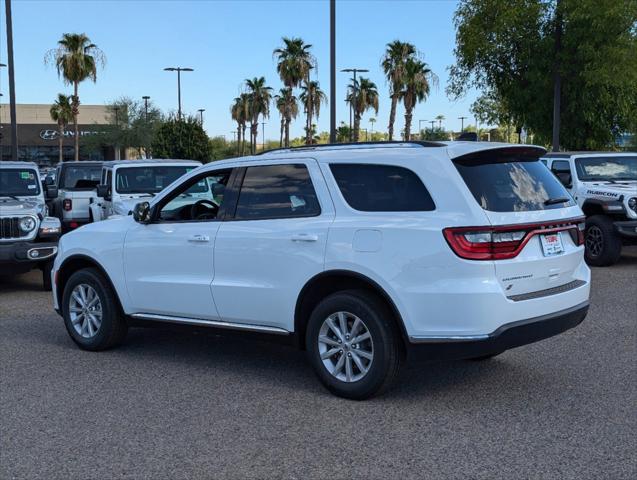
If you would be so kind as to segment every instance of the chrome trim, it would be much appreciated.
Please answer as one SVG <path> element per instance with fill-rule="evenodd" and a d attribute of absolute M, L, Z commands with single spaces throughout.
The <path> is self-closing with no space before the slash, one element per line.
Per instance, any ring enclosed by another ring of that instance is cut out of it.
<path fill-rule="evenodd" d="M 532 292 L 508 296 L 506 298 L 515 302 L 534 299 L 540 298 L 557 294 L 564 293 L 583 286 L 587 284 L 585 281 L 577 279 L 559 286 Z"/>
<path fill-rule="evenodd" d="M 146 313 L 135 313 L 130 316 L 136 319 L 175 323 L 220 328 L 276 334 L 279 335 L 288 335 L 291 333 L 283 328 L 256 325 L 246 324 L 242 324 L 227 322 L 180 317 Z"/>
<path fill-rule="evenodd" d="M 58 250 L 57 246 L 49 246 L 47 247 L 40 247 L 32 248 L 27 251 L 27 256 L 28 260 L 35 261 L 37 261 L 49 258 L 56 255 L 58 251 Z M 35 250 L 39 251 L 44 250 L 49 250 L 50 248 L 53 252 L 47 255 L 39 256 L 35 258 L 31 258 L 30 253 Z"/>
<path fill-rule="evenodd" d="M 489 334 L 482 334 L 480 335 L 469 335 L 447 336 L 442 335 L 420 336 L 409 336 L 410 343 L 440 343 L 453 342 L 474 341 L 485 340 L 489 338 Z"/>

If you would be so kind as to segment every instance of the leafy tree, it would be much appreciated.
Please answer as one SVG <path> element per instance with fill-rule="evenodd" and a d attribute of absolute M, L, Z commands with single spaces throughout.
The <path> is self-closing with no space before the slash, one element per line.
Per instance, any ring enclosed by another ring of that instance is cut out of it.
<path fill-rule="evenodd" d="M 213 161 L 228 158 L 235 157 L 237 154 L 237 149 L 235 144 L 231 142 L 226 141 L 225 137 L 221 136 L 216 136 L 209 139 L 210 149 L 210 159 Z"/>
<path fill-rule="evenodd" d="M 48 52 L 45 58 L 45 63 L 54 63 L 58 73 L 67 84 L 73 85 L 74 93 L 72 97 L 72 105 L 74 129 L 75 155 L 75 161 L 79 160 L 79 135 L 77 118 L 79 113 L 80 102 L 78 92 L 80 83 L 87 79 L 96 81 L 98 64 L 105 65 L 105 58 L 101 50 L 84 34 L 77 34 L 65 33 L 58 42 L 58 47 Z"/>
<path fill-rule="evenodd" d="M 50 108 L 50 118 L 57 123 L 58 127 L 59 157 L 59 161 L 63 162 L 63 148 L 64 132 L 67 125 L 72 121 L 74 117 L 71 97 L 63 94 L 59 93 L 55 102 Z"/>
<path fill-rule="evenodd" d="M 430 141 L 446 141 L 450 140 L 450 133 L 445 130 L 441 127 L 435 127 L 432 129 L 424 129 L 421 133 L 423 139 Z"/>
<path fill-rule="evenodd" d="M 319 117 L 321 105 L 327 102 L 327 96 L 321 89 L 318 81 L 311 81 L 302 86 L 301 89 L 300 99 L 305 109 L 307 116 L 307 120 L 305 129 L 306 133 L 306 144 L 309 145 L 314 143 L 313 136 L 313 129 L 312 118 L 316 117 L 317 121 Z"/>
<path fill-rule="evenodd" d="M 440 114 L 435 117 L 436 122 L 437 120 L 438 122 L 440 130 L 441 128 L 442 130 L 442 123 L 445 119 L 445 116 L 441 114 Z"/>
<path fill-rule="evenodd" d="M 211 159 L 211 149 L 209 139 L 198 119 L 194 117 L 190 116 L 183 119 L 179 119 L 172 117 L 162 123 L 157 130 L 152 144 L 153 154 L 155 158 L 178 159 L 189 159 L 207 162 Z"/>
<path fill-rule="evenodd" d="M 487 91 L 487 97 L 498 98 L 518 132 L 523 125 L 536 134 L 536 140 L 549 144 L 552 132 L 554 74 L 561 78 L 561 146 L 568 149 L 585 149 L 606 148 L 617 134 L 637 127 L 637 2 L 632 0 L 494 0 L 462 0 L 455 14 L 457 64 L 451 67 L 448 92 L 454 99 L 462 96 L 471 85 Z M 560 43 L 556 42 L 556 32 L 561 32 Z"/>
<path fill-rule="evenodd" d="M 379 106 L 379 95 L 375 83 L 366 77 L 361 77 L 355 82 L 353 78 L 348 88 L 348 92 L 346 100 L 354 109 L 354 122 L 353 141 L 358 143 L 360 134 L 360 123 L 362 115 L 371 108 L 377 115 Z"/>
<path fill-rule="evenodd" d="M 238 155 L 243 155 L 245 152 L 245 137 L 246 127 L 249 115 L 249 96 L 246 92 L 239 95 L 241 96 L 235 98 L 231 108 L 232 119 L 237 123 L 237 151 Z"/>
<path fill-rule="evenodd" d="M 268 118 L 269 114 L 270 103 L 272 98 L 271 91 L 273 88 L 266 86 L 264 76 L 246 80 L 248 107 L 248 118 L 250 122 L 251 144 L 251 153 L 255 155 L 258 135 L 259 117 Z"/>
<path fill-rule="evenodd" d="M 430 92 L 431 84 L 437 82 L 437 79 L 426 63 L 416 59 L 408 59 L 404 67 L 403 88 L 401 95 L 405 109 L 405 122 L 404 139 L 408 141 L 411 136 L 410 132 L 414 108 L 419 103 L 425 100 L 428 96 Z"/>
<path fill-rule="evenodd" d="M 404 87 L 405 77 L 405 69 L 407 61 L 411 59 L 415 59 L 417 54 L 416 47 L 412 44 L 396 40 L 387 44 L 385 53 L 380 62 L 390 87 L 390 93 L 391 103 L 388 130 L 389 141 L 393 140 L 395 118 L 397 105 Z"/>
<path fill-rule="evenodd" d="M 291 87 L 280 89 L 280 94 L 275 96 L 276 106 L 281 118 L 280 146 L 289 147 L 290 137 L 289 139 L 290 125 L 291 121 L 297 117 L 299 112 L 297 99 Z"/>

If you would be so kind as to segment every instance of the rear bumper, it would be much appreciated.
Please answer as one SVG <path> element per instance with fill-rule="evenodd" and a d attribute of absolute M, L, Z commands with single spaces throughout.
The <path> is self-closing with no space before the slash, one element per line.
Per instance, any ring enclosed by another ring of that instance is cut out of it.
<path fill-rule="evenodd" d="M 637 220 L 633 220 L 629 221 L 620 221 L 614 222 L 614 226 L 618 234 L 625 239 L 637 241 Z"/>
<path fill-rule="evenodd" d="M 587 301 L 571 308 L 547 315 L 513 322 L 503 325 L 493 332 L 485 335 L 446 337 L 409 337 L 412 348 L 417 355 L 430 359 L 454 359 L 473 358 L 496 353 L 542 340 L 559 334 L 580 324 L 587 315 L 589 305 Z"/>

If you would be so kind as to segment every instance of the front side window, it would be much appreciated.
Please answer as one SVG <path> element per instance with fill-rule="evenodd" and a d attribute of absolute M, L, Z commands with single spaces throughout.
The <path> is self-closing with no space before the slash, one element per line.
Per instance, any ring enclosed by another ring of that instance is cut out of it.
<path fill-rule="evenodd" d="M 585 157 L 576 159 L 576 169 L 578 178 L 583 181 L 606 181 L 637 180 L 637 156 L 609 156 L 607 157 Z"/>
<path fill-rule="evenodd" d="M 159 212 L 159 219 L 163 221 L 193 221 L 212 220 L 216 219 L 223 204 L 225 191 L 231 174 L 231 170 L 223 170 L 209 173 L 198 177 L 186 183 L 178 188 L 168 197 L 168 201 L 161 208 Z"/>
<path fill-rule="evenodd" d="M 401 167 L 389 165 L 363 164 L 331 164 L 330 168 L 341 192 L 347 203 L 355 210 L 373 212 L 392 212 L 431 211 L 435 209 L 435 205 L 428 191 L 418 176 L 411 170 Z"/>
<path fill-rule="evenodd" d="M 116 172 L 116 180 L 115 189 L 118 193 L 123 194 L 145 193 L 152 194 L 159 192 L 186 173 L 194 169 L 194 166 L 145 166 L 141 167 L 130 167 L 118 168 Z"/>
<path fill-rule="evenodd" d="M 320 206 L 306 166 L 302 164 L 255 166 L 247 168 L 240 192 L 235 217 L 236 219 L 247 220 L 304 217 L 316 216 L 320 214 Z"/>
<path fill-rule="evenodd" d="M 0 197 L 7 196 L 35 196 L 40 193 L 39 178 L 38 174 L 34 169 L 12 168 L 0 168 Z"/>
<path fill-rule="evenodd" d="M 60 188 L 69 190 L 78 189 L 94 189 L 100 182 L 102 167 L 99 165 L 79 165 L 75 166 L 67 165 L 62 168 L 62 177 L 60 180 Z"/>
<path fill-rule="evenodd" d="M 528 149 L 514 149 L 509 151 L 495 150 L 483 151 L 453 159 L 454 164 L 479 205 L 485 210 L 497 212 L 529 211 L 561 208 L 576 205 L 560 181 L 538 160 L 539 152 Z"/>

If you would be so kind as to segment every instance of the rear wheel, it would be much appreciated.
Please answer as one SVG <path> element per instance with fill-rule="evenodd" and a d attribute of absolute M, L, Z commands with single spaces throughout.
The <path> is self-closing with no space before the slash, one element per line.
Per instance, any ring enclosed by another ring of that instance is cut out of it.
<path fill-rule="evenodd" d="M 312 313 L 308 325 L 306 337 L 306 347 L 310 361 L 319 378 L 328 390 L 336 395 L 347 398 L 361 400 L 380 393 L 389 387 L 397 376 L 404 355 L 398 332 L 385 305 L 374 296 L 362 290 L 351 290 L 332 294 L 319 303 Z"/>
<path fill-rule="evenodd" d="M 608 266 L 617 262 L 621 255 L 622 241 L 615 231 L 612 220 L 604 215 L 595 215 L 590 217 L 586 221 L 585 246 L 585 257 L 588 264 L 595 266 Z"/>
<path fill-rule="evenodd" d="M 123 340 L 127 332 L 127 324 L 123 318 L 114 292 L 109 283 L 99 271 L 92 268 L 78 270 L 69 279 L 65 286 L 61 306 L 65 324 L 67 331 L 75 343 L 82 349 L 95 351 L 107 349 L 117 345 Z"/>

